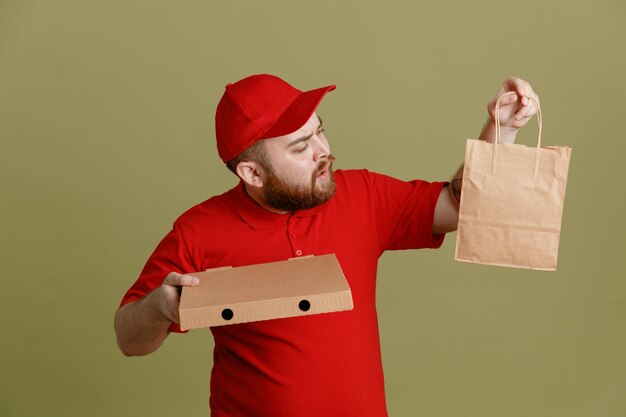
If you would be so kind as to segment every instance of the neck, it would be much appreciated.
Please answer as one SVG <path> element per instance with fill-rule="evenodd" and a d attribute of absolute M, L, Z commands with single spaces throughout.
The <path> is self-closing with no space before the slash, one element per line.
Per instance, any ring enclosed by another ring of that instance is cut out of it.
<path fill-rule="evenodd" d="M 260 188 L 250 186 L 244 182 L 243 183 L 244 189 L 247 195 L 257 204 L 264 209 L 271 212 L 279 214 L 285 214 L 289 211 L 279 210 L 267 205 L 264 200 L 263 195 Z"/>

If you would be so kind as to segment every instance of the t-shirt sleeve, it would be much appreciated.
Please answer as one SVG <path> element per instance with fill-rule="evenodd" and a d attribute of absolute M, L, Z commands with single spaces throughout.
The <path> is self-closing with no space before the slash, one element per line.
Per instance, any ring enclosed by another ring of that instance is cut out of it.
<path fill-rule="evenodd" d="M 438 248 L 442 245 L 445 234 L 433 234 L 433 223 L 436 204 L 445 182 L 429 182 L 420 180 L 406 181 L 399 180 L 385 175 L 371 173 L 372 188 L 374 195 L 373 201 L 376 212 L 377 229 L 382 250 L 416 249 L 423 248 Z"/>
<path fill-rule="evenodd" d="M 133 301 L 139 300 L 161 285 L 166 276 L 171 272 L 184 273 L 195 272 L 196 270 L 193 265 L 181 230 L 178 223 L 174 223 L 173 229 L 163 238 L 147 261 L 139 277 L 133 285 L 127 291 L 122 300 L 120 306 Z M 172 323 L 169 330 L 175 332 L 184 333 L 187 331 L 182 331 L 177 323 Z"/>

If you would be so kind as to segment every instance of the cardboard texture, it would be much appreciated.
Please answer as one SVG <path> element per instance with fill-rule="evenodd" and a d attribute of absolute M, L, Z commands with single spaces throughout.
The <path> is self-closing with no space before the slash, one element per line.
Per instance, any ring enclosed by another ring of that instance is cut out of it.
<path fill-rule="evenodd" d="M 556 270 L 564 198 L 572 147 L 551 146 L 541 149 L 542 117 L 538 102 L 529 97 L 536 104 L 539 129 L 537 148 L 514 144 L 499 144 L 499 120 L 496 120 L 496 144 L 468 138 L 466 150 L 455 254 L 456 261 L 541 270 Z M 497 102 L 496 115 L 499 114 L 499 104 L 504 95 Z"/>
<path fill-rule="evenodd" d="M 311 256 L 270 263 L 232 268 L 228 267 L 187 274 L 200 278 L 200 284 L 195 287 L 183 287 L 179 311 L 181 329 L 190 329 L 323 313 L 351 310 L 353 306 L 351 291 L 335 255 L 330 254 L 321 256 Z"/>

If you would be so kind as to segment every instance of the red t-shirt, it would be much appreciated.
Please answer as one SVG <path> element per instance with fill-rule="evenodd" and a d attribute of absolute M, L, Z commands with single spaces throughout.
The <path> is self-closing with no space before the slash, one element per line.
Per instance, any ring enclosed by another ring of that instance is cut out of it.
<path fill-rule="evenodd" d="M 335 253 L 352 291 L 354 309 L 349 311 L 215 327 L 211 328 L 215 342 L 210 404 L 213 417 L 332 417 L 387 417 L 375 298 L 376 277 L 378 257 L 387 249 L 436 248 L 442 244 L 443 235 L 432 235 L 434 208 L 444 183 L 406 182 L 364 170 L 350 171 L 339 170 L 334 173 L 336 182 L 336 195 L 326 203 L 312 209 L 281 215 L 270 212 L 257 205 L 245 192 L 241 184 L 192 208 L 177 219 L 171 232 L 163 239 L 147 262 L 139 278 L 124 296 L 122 304 L 139 299 L 160 285 L 169 272 L 187 273 L 223 266 L 239 266 L 284 260 L 292 257 Z M 176 324 L 170 330 L 181 331 Z"/>

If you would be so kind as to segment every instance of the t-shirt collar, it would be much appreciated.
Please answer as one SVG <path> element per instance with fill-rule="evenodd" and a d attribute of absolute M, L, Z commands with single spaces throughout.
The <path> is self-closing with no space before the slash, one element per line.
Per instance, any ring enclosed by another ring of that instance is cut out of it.
<path fill-rule="evenodd" d="M 306 217 L 313 216 L 327 208 L 329 201 L 312 208 L 291 213 L 280 214 L 272 212 L 262 207 L 251 198 L 247 193 L 242 180 L 238 185 L 234 190 L 233 197 L 234 206 L 241 218 L 253 228 L 268 228 L 275 227 L 286 224 L 291 217 Z"/>

